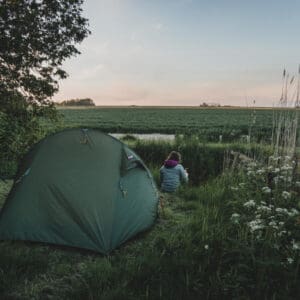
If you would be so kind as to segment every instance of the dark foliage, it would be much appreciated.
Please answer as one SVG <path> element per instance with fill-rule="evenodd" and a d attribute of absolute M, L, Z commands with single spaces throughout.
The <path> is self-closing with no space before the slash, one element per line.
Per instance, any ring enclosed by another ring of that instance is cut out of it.
<path fill-rule="evenodd" d="M 80 53 L 76 47 L 77 43 L 81 42 L 89 33 L 87 26 L 87 19 L 81 16 L 83 0 L 39 0 L 22 0 L 16 1 L 0 0 L 0 111 L 2 115 L 1 128 L 11 128 L 15 135 L 10 137 L 14 140 L 18 140 L 19 147 L 11 147 L 11 140 L 6 137 L 12 134 L 5 131 L 0 137 L 1 143 L 1 153 L 6 155 L 0 157 L 0 165 L 3 161 L 11 160 L 22 154 L 22 150 L 35 140 L 39 129 L 38 117 L 55 118 L 55 109 L 51 98 L 58 89 L 58 80 L 66 78 L 67 74 L 61 67 L 64 60 L 72 56 Z"/>
<path fill-rule="evenodd" d="M 95 104 L 93 100 L 89 98 L 85 98 L 81 99 L 74 99 L 62 101 L 63 102 L 57 104 L 60 106 L 95 106 Z"/>

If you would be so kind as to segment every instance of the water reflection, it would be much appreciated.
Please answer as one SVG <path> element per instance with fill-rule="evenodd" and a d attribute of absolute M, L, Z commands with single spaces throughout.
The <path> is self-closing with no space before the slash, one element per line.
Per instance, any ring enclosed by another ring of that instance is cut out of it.
<path fill-rule="evenodd" d="M 175 135 L 173 134 L 163 134 L 157 133 L 145 134 L 129 133 L 131 134 L 121 133 L 110 133 L 108 134 L 118 139 L 120 139 L 124 137 L 125 136 L 131 136 L 137 139 L 146 140 L 163 140 L 172 141 L 175 139 Z"/>

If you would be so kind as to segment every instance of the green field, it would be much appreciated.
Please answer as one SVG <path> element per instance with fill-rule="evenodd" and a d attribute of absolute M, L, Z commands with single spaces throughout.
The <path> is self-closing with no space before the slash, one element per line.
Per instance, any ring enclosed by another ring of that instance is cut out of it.
<path fill-rule="evenodd" d="M 213 139 L 217 138 L 222 134 L 235 136 L 243 134 L 248 134 L 250 127 L 257 132 L 264 132 L 272 128 L 274 111 L 270 109 L 259 109 L 221 108 L 193 108 L 167 107 L 163 108 L 153 107 L 119 107 L 115 108 L 109 107 L 97 107 L 93 108 L 76 109 L 72 108 L 60 108 L 59 111 L 63 116 L 62 126 L 73 127 L 82 127 L 80 126 L 99 128 L 106 132 L 145 133 L 149 132 L 170 133 L 201 133 L 207 136 L 212 135 Z"/>
<path fill-rule="evenodd" d="M 0 242 L 0 299 L 176 299 L 298 299 L 300 294 L 300 178 L 297 172 L 295 158 L 290 157 L 272 158 L 273 148 L 267 143 L 271 138 L 273 126 L 273 110 L 233 109 L 166 108 L 100 108 L 60 109 L 61 118 L 57 124 L 45 123 L 40 138 L 45 134 L 68 127 L 96 127 L 108 132 L 135 133 L 139 132 L 178 133 L 174 141 L 149 141 L 137 140 L 129 136 L 124 141 L 139 154 L 150 168 L 159 186 L 159 168 L 169 151 L 178 150 L 183 154 L 183 165 L 189 169 L 190 183 L 171 196 L 164 196 L 164 210 L 160 209 L 157 221 L 149 231 L 141 234 L 106 256 L 77 249 L 25 242 Z M 0 207 L 4 203 L 13 181 L 0 181 Z M 251 143 L 240 138 L 250 132 L 252 136 Z M 242 154 L 251 159 L 245 162 L 238 158 Z M 219 142 L 219 135 L 224 135 L 226 141 Z"/>

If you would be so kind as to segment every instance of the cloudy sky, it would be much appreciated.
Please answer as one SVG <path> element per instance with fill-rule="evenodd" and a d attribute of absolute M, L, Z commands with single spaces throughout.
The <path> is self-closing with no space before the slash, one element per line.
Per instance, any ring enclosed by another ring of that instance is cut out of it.
<path fill-rule="evenodd" d="M 82 54 L 67 61 L 63 66 L 69 74 L 68 78 L 60 83 L 60 92 L 54 97 L 55 101 L 77 98 L 91 97 L 98 105 L 198 105 L 203 102 L 214 102 L 223 105 L 233 105 L 252 106 L 254 99 L 259 106 L 271 106 L 278 101 L 281 92 L 282 72 L 285 67 L 292 74 L 296 74 L 300 60 L 300 0 L 294 0 L 130 0 L 86 0 L 84 6 L 84 14 L 89 20 L 92 33 L 79 47 Z"/>

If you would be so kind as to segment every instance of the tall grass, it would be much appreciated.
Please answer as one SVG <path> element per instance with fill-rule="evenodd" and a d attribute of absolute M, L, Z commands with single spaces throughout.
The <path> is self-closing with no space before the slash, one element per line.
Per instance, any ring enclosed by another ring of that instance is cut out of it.
<path fill-rule="evenodd" d="M 274 148 L 274 154 L 276 157 L 283 156 L 288 156 L 292 157 L 295 155 L 298 139 L 299 138 L 298 133 L 299 107 L 300 101 L 299 97 L 300 85 L 300 66 L 299 66 L 297 79 L 295 81 L 295 77 L 290 78 L 289 74 L 284 69 L 283 76 L 282 93 L 279 102 L 279 107 L 286 109 L 277 111 L 277 113 L 274 118 L 273 131 L 273 135 L 272 140 Z"/>
<path fill-rule="evenodd" d="M 198 136 L 191 136 L 187 137 L 183 136 L 177 136 L 174 142 L 150 141 L 145 141 L 139 140 L 129 145 L 139 154 L 146 164 L 153 167 L 152 169 L 159 168 L 163 163 L 169 153 L 173 150 L 179 151 L 182 155 L 182 163 L 188 170 L 191 185 L 197 185 L 202 184 L 211 178 L 214 178 L 222 173 L 226 159 L 233 159 L 233 155 L 229 154 L 233 151 L 238 153 L 242 153 L 249 156 L 266 160 L 271 153 L 271 149 L 269 146 L 258 144 L 247 144 L 237 143 L 233 144 L 217 143 L 206 143 L 199 140 Z"/>

